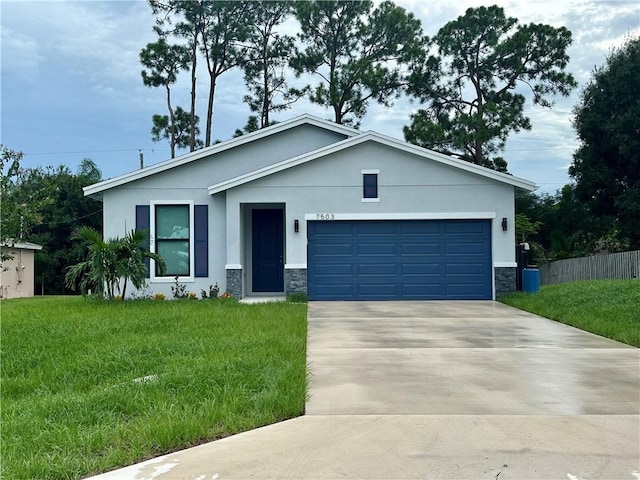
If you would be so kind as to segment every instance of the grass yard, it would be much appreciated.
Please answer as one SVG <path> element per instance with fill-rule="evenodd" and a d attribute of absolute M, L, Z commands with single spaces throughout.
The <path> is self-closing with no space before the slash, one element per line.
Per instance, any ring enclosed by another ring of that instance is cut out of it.
<path fill-rule="evenodd" d="M 1 305 L 1 422 L 1 477 L 7 479 L 74 479 L 133 463 L 154 456 L 300 415 L 304 412 L 306 385 L 306 305 L 290 303 L 246 305 L 231 301 L 161 301 L 145 300 L 110 303 L 74 297 L 39 297 L 31 299 L 2 300 Z"/>
<path fill-rule="evenodd" d="M 535 294 L 519 293 L 503 296 L 499 300 L 504 303 L 541 316 L 548 318 L 606 337 L 640 348 L 640 279 L 632 280 L 602 280 L 584 281 L 542 286 L 541 291 Z"/>

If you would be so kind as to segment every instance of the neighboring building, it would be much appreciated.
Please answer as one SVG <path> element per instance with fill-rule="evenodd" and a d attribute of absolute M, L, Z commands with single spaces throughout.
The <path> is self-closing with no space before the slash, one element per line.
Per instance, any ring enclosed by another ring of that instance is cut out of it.
<path fill-rule="evenodd" d="M 168 269 L 162 276 L 150 263 L 149 289 L 169 295 L 176 276 L 195 293 L 217 282 L 221 290 L 238 297 L 307 291 L 311 300 L 392 299 L 493 299 L 498 292 L 515 290 L 514 194 L 518 191 L 533 191 L 536 187 L 532 182 L 485 168 L 370 131 L 364 132 L 305 115 L 183 156 L 86 187 L 84 194 L 103 201 L 105 238 L 120 236 L 133 227 L 150 231 L 149 249 L 164 256 Z"/>
<path fill-rule="evenodd" d="M 0 264 L 0 298 L 11 298 L 34 297 L 35 279 L 34 259 L 36 251 L 42 250 L 42 246 L 27 242 L 7 242 L 2 244 L 2 252 L 11 255 L 13 258 Z"/>

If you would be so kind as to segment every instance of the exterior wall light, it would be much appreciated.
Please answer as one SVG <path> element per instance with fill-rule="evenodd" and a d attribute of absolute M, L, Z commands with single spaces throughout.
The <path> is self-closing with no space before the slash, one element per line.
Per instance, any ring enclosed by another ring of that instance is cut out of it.
<path fill-rule="evenodd" d="M 501 226 L 503 231 L 507 231 L 507 218 L 503 216 Z"/>
<path fill-rule="evenodd" d="M 295 233 L 299 233 L 299 221 L 298 219 L 294 219 L 294 231 Z"/>

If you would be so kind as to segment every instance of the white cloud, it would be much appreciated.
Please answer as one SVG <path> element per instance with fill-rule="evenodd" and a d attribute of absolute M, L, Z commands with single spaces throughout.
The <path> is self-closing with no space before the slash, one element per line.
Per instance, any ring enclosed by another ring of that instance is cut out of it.
<path fill-rule="evenodd" d="M 2 66 L 3 74 L 16 75 L 20 80 L 32 82 L 37 79 L 40 64 L 44 58 L 40 52 L 40 48 L 36 39 L 30 36 L 17 31 L 9 27 L 2 28 L 1 42 L 2 46 Z"/>

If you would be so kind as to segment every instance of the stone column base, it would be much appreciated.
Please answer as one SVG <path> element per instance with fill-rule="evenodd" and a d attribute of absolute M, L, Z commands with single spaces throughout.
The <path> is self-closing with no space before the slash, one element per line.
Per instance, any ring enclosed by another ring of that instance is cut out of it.
<path fill-rule="evenodd" d="M 243 271 L 240 267 L 239 269 L 226 269 L 226 291 L 232 296 L 239 299 L 243 297 L 242 276 Z"/>
<path fill-rule="evenodd" d="M 515 292 L 516 290 L 516 275 L 517 267 L 494 267 L 495 283 L 495 287 L 496 295 Z"/>
<path fill-rule="evenodd" d="M 287 268 L 284 273 L 285 275 L 285 294 L 302 293 L 307 294 L 307 272 L 306 268 Z"/>

